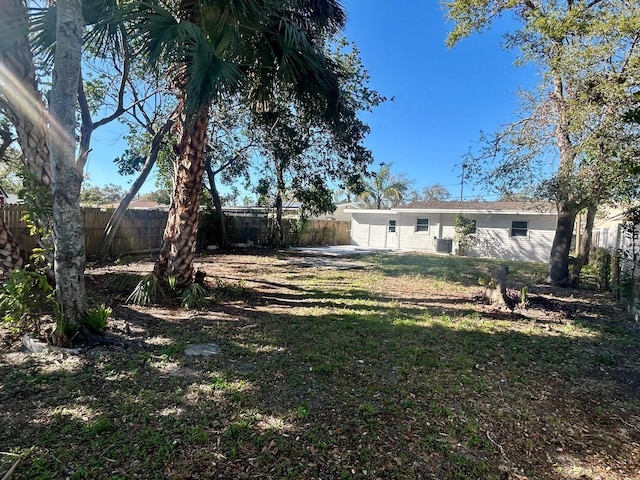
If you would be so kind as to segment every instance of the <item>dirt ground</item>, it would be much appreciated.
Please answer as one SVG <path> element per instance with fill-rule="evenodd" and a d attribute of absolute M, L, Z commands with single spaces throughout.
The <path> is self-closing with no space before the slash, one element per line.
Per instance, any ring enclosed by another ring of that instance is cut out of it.
<path fill-rule="evenodd" d="M 208 256 L 196 263 L 216 297 L 208 309 L 186 311 L 174 300 L 143 307 L 126 304 L 125 300 L 139 276 L 152 271 L 152 262 L 135 262 L 89 269 L 87 279 L 92 300 L 107 303 L 113 310 L 108 336 L 118 342 L 69 354 L 55 350 L 39 354 L 25 352 L 19 337 L 3 327 L 0 355 L 0 451 L 19 454 L 32 448 L 14 478 L 379 478 L 640 480 L 640 329 L 609 294 L 586 289 L 552 289 L 536 281 L 540 274 L 518 266 L 510 294 L 517 298 L 520 284 L 528 284 L 527 303 L 510 310 L 483 304 L 476 275 L 488 267 L 483 263 L 413 256 L 328 256 L 305 252 L 256 252 Z M 221 352 L 206 358 L 184 357 L 187 346 L 201 343 L 214 344 Z M 8 470 L 14 456 L 0 457 L 0 474 Z"/>

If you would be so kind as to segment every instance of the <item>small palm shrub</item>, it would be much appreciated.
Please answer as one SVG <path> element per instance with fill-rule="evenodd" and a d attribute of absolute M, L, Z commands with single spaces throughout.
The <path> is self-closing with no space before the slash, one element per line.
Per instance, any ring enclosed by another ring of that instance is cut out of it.
<path fill-rule="evenodd" d="M 155 274 L 151 273 L 143 277 L 129 296 L 125 302 L 141 306 L 153 304 L 157 302 L 158 298 L 162 291 L 161 288 L 161 282 Z"/>
<path fill-rule="evenodd" d="M 201 309 L 206 308 L 209 304 L 208 296 L 209 294 L 208 290 L 199 283 L 191 283 L 182 293 L 181 298 L 183 307 L 187 309 Z"/>
<path fill-rule="evenodd" d="M 103 304 L 86 311 L 81 314 L 81 323 L 95 333 L 103 334 L 108 322 L 108 320 L 112 313 L 112 309 Z"/>

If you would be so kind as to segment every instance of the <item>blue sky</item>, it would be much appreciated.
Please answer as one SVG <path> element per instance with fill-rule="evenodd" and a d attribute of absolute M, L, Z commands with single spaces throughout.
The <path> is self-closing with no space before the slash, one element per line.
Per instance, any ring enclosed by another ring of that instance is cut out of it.
<path fill-rule="evenodd" d="M 518 105 L 517 94 L 519 89 L 532 87 L 536 80 L 533 69 L 514 66 L 516 52 L 507 52 L 500 46 L 503 42 L 499 29 L 470 36 L 451 50 L 443 44 L 450 27 L 445 21 L 443 9 L 437 1 L 395 0 L 343 0 L 348 16 L 346 36 L 359 46 L 363 62 L 371 77 L 370 85 L 384 95 L 396 99 L 383 105 L 364 117 L 372 129 L 366 144 L 374 154 L 375 162 L 391 163 L 393 172 L 404 174 L 413 181 L 416 189 L 438 183 L 447 187 L 454 198 L 460 197 L 460 166 L 464 154 L 477 147 L 480 131 L 491 132 L 515 118 Z M 117 176 L 111 160 L 122 152 L 123 144 L 117 141 L 117 127 L 107 126 L 95 133 L 94 148 L 87 169 L 92 184 L 120 183 L 126 187 L 127 180 Z M 464 198 L 480 193 L 466 183 Z M 150 177 L 143 191 L 155 190 L 154 181 Z"/>

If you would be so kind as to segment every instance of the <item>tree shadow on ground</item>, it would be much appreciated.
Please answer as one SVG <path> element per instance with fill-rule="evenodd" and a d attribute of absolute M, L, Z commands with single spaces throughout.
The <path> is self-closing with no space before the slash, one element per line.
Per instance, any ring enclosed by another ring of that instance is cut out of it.
<path fill-rule="evenodd" d="M 640 465 L 640 403 L 637 392 L 639 342 L 631 323 L 581 316 L 541 324 L 524 315 L 507 311 L 473 311 L 467 299 L 459 300 L 468 311 L 456 309 L 455 297 L 440 300 L 451 309 L 443 316 L 431 299 L 358 293 L 351 298 L 332 291 L 323 297 L 321 287 L 296 283 L 293 276 L 290 283 L 274 280 L 283 290 L 277 295 L 252 286 L 252 299 L 266 295 L 267 304 L 238 300 L 195 312 L 177 308 L 116 305 L 113 320 L 143 345 L 136 350 L 98 349 L 76 356 L 55 352 L 42 356 L 5 351 L 0 358 L 0 444 L 9 449 L 36 447 L 13 478 L 345 478 L 516 478 L 589 478 L 620 479 L 634 475 Z M 185 346 L 198 342 L 218 343 L 221 353 L 208 357 L 185 357 Z"/>

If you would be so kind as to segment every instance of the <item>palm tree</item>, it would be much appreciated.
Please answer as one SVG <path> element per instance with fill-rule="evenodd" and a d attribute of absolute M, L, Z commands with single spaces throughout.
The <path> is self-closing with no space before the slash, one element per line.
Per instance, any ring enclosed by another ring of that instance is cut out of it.
<path fill-rule="evenodd" d="M 15 129 L 18 143 L 22 151 L 22 159 L 29 174 L 25 184 L 30 194 L 30 198 L 38 203 L 32 207 L 41 212 L 48 212 L 51 202 L 49 187 L 51 177 L 49 159 L 49 149 L 47 125 L 47 113 L 38 90 L 34 62 L 28 35 L 29 31 L 29 22 L 26 8 L 23 0 L 7 0 L 0 3 L 0 84 L 5 85 L 0 92 L 0 107 Z M 6 228 L 4 222 L 0 223 L 0 265 L 9 270 L 22 267 L 26 255 Z"/>
<path fill-rule="evenodd" d="M 321 43 L 326 34 L 335 32 L 344 26 L 345 18 L 344 12 L 336 0 L 204 0 L 199 2 L 183 0 L 174 9 L 160 2 L 139 3 L 133 15 L 140 17 L 139 27 L 152 62 L 163 60 L 169 64 L 182 111 L 179 133 L 179 142 L 175 147 L 177 155 L 172 200 L 160 254 L 154 270 L 158 277 L 174 277 L 178 286 L 186 286 L 192 282 L 200 197 L 206 156 L 206 138 L 212 103 L 238 92 L 246 93 L 254 109 L 268 111 L 275 88 L 289 91 L 300 107 L 328 116 L 339 109 L 340 88 L 332 63 L 322 54 Z"/>
<path fill-rule="evenodd" d="M 391 164 L 381 164 L 380 168 L 366 184 L 364 192 L 360 196 L 363 201 L 369 206 L 378 209 L 393 207 L 403 202 L 410 189 L 411 181 L 402 175 L 395 175 L 391 173 Z"/>

